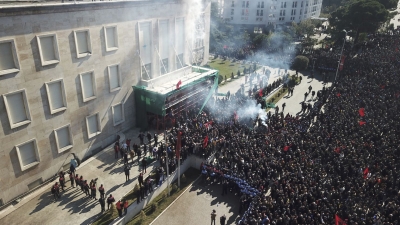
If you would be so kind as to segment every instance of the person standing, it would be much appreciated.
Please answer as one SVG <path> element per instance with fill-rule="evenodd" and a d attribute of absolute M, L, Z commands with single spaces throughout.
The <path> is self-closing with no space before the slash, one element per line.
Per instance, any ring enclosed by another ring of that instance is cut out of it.
<path fill-rule="evenodd" d="M 131 139 L 127 139 L 126 142 L 127 147 L 127 151 L 130 151 L 131 150 L 130 146 L 131 142 Z"/>
<path fill-rule="evenodd" d="M 124 213 L 125 216 L 127 214 L 127 210 L 129 206 L 128 202 L 126 199 L 123 203 Z"/>
<path fill-rule="evenodd" d="M 143 169 L 145 174 L 146 173 L 147 163 L 146 158 L 143 158 L 142 161 L 142 171 Z"/>
<path fill-rule="evenodd" d="M 223 194 L 227 195 L 228 194 L 227 189 L 228 191 L 228 185 L 226 181 L 223 181 L 223 188 L 222 195 L 225 195 Z"/>
<path fill-rule="evenodd" d="M 124 165 L 127 165 L 128 163 L 128 152 L 126 151 L 124 151 L 123 159 L 124 161 Z"/>
<path fill-rule="evenodd" d="M 139 187 L 136 192 L 137 203 L 138 205 L 141 201 L 141 191 Z"/>
<path fill-rule="evenodd" d="M 138 178 L 139 186 L 141 187 L 143 184 L 143 175 L 144 174 L 140 173 Z"/>
<path fill-rule="evenodd" d="M 75 178 L 72 172 L 70 171 L 69 175 L 71 186 L 72 187 L 74 187 L 74 184 Z"/>
<path fill-rule="evenodd" d="M 121 216 L 122 218 L 122 206 L 123 208 L 122 204 L 120 200 L 118 200 L 117 204 L 116 202 L 116 207 L 120 218 Z"/>
<path fill-rule="evenodd" d="M 141 131 L 138 136 L 138 137 L 140 140 L 140 145 L 143 145 L 144 143 L 144 135 Z"/>
<path fill-rule="evenodd" d="M 65 181 L 64 179 L 65 179 L 63 175 L 60 175 L 59 179 L 60 185 L 61 188 L 64 193 Z"/>
<path fill-rule="evenodd" d="M 96 192 L 97 190 L 95 184 L 96 183 L 92 183 L 91 190 L 91 198 L 95 198 L 93 199 L 97 200 L 96 196 Z"/>
<path fill-rule="evenodd" d="M 141 151 L 139 148 L 137 152 L 138 160 L 138 164 L 139 164 L 141 156 Z"/>
<path fill-rule="evenodd" d="M 154 145 L 157 146 L 158 144 L 158 136 L 155 132 L 154 134 Z"/>
<path fill-rule="evenodd" d="M 55 200 L 58 200 L 56 199 L 60 198 L 59 191 L 59 186 L 57 181 L 53 186 L 51 190 L 51 191 L 53 195 Z"/>
<path fill-rule="evenodd" d="M 124 170 L 125 175 L 126 179 L 126 183 L 130 178 L 130 167 L 127 165 L 125 165 Z"/>
<path fill-rule="evenodd" d="M 308 92 L 305 92 L 304 97 L 304 103 L 306 101 L 308 94 Z"/>
<path fill-rule="evenodd" d="M 98 190 L 99 190 L 100 196 L 100 197 L 104 199 L 105 197 L 105 190 L 103 186 L 103 184 L 101 184 L 101 185 Z"/>
<path fill-rule="evenodd" d="M 105 200 L 103 196 L 102 195 L 99 199 L 99 202 L 101 206 L 101 212 L 102 214 L 105 210 Z"/>
<path fill-rule="evenodd" d="M 119 149 L 118 145 L 115 144 L 114 147 L 115 155 L 115 159 L 118 159 L 119 157 Z"/>
<path fill-rule="evenodd" d="M 217 215 L 215 210 L 213 210 L 211 214 L 211 225 L 212 225 L 214 221 L 214 225 L 215 225 L 216 221 L 215 223 L 216 219 L 216 217 Z"/>
<path fill-rule="evenodd" d="M 90 190 L 89 183 L 88 185 L 87 180 L 85 180 L 84 183 L 84 191 L 86 195 L 87 196 L 91 197 L 90 193 L 89 192 L 89 188 Z"/>
<path fill-rule="evenodd" d="M 110 205 L 114 204 L 112 203 L 115 202 L 115 199 L 112 195 L 111 193 L 107 199 L 108 209 L 107 210 L 111 209 L 110 208 Z"/>
<path fill-rule="evenodd" d="M 79 175 L 77 174 L 76 173 L 75 178 L 76 188 L 81 185 L 80 182 Z"/>
<path fill-rule="evenodd" d="M 282 106 L 282 111 L 283 113 L 286 105 L 286 103 L 283 103 Z"/>
<path fill-rule="evenodd" d="M 220 217 L 220 223 L 221 225 L 225 225 L 226 219 L 225 213 L 224 215 Z"/>

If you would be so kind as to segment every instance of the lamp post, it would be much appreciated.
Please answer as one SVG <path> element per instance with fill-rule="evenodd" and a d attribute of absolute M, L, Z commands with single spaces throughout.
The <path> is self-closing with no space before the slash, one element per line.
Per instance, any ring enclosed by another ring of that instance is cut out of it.
<path fill-rule="evenodd" d="M 344 47 L 346 42 L 347 32 L 346 30 L 342 30 L 345 32 L 345 35 L 342 47 L 341 52 L 338 63 L 336 73 L 335 78 L 333 82 L 336 82 L 337 78 L 340 65 L 342 56 L 343 54 Z M 333 86 L 333 83 L 332 84 Z"/>

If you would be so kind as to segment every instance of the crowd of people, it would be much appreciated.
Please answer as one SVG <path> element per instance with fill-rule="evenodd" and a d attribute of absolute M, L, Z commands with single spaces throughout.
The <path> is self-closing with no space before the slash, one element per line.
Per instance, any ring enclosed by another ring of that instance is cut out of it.
<path fill-rule="evenodd" d="M 248 96 L 234 95 L 227 99 L 211 101 L 212 106 L 199 115 L 197 110 L 187 111 L 177 121 L 176 127 L 171 131 L 173 147 L 178 129 L 184 132 L 181 145 L 190 152 L 205 156 L 215 153 L 215 160 L 209 166 L 229 176 L 223 178 L 221 184 L 232 182 L 232 190 L 240 194 L 240 209 L 247 209 L 239 224 L 331 224 L 340 217 L 347 224 L 398 224 L 400 216 L 399 206 L 400 200 L 398 175 L 397 171 L 400 167 L 398 150 L 399 144 L 400 119 L 397 115 L 400 108 L 400 85 L 398 75 L 400 71 L 399 35 L 386 35 L 376 34 L 371 42 L 356 55 L 348 50 L 344 67 L 332 89 L 324 90 L 312 108 L 300 117 L 282 113 L 270 114 L 260 130 L 248 125 L 250 121 L 256 123 L 257 117 L 247 118 L 237 114 L 236 110 L 250 100 Z M 246 182 L 253 191 L 248 194 L 236 185 L 238 180 Z M 214 173 L 212 169 L 205 174 Z"/>

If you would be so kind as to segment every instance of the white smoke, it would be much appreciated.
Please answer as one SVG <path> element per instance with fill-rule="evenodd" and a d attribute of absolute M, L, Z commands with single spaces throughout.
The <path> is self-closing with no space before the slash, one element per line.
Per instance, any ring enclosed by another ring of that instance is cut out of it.
<path fill-rule="evenodd" d="M 262 125 L 266 126 L 266 121 L 268 118 L 266 111 L 262 109 L 260 104 L 257 104 L 255 100 L 247 100 L 244 105 L 241 105 L 237 107 L 238 109 L 237 114 L 240 120 L 245 120 L 253 119 L 253 120 L 257 118 L 257 117 L 262 121 Z"/>

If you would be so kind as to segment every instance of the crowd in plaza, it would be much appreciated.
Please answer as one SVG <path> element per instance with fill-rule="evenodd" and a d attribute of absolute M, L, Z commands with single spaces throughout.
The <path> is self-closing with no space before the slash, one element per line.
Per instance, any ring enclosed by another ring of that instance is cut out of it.
<path fill-rule="evenodd" d="M 399 208 L 400 202 L 398 172 L 400 168 L 398 151 L 399 141 L 400 120 L 397 115 L 400 108 L 400 85 L 398 75 L 400 71 L 399 35 L 386 35 L 376 34 L 371 41 L 357 55 L 348 50 L 344 68 L 333 88 L 326 89 L 310 110 L 297 115 L 284 114 L 281 110 L 269 114 L 264 125 L 255 129 L 252 125 L 260 121 L 256 118 L 241 117 L 235 110 L 252 100 L 247 96 L 237 94 L 224 99 L 211 102 L 212 106 L 198 116 L 196 110 L 188 111 L 178 119 L 176 128 L 172 130 L 172 136 L 179 130 L 183 131 L 182 147 L 186 150 L 206 157 L 215 152 L 215 160 L 205 166 L 205 176 L 212 176 L 221 181 L 222 185 L 240 195 L 240 210 L 244 215 L 239 224 L 333 224 L 335 219 L 344 221 L 348 224 L 398 224 L 400 216 Z"/>

